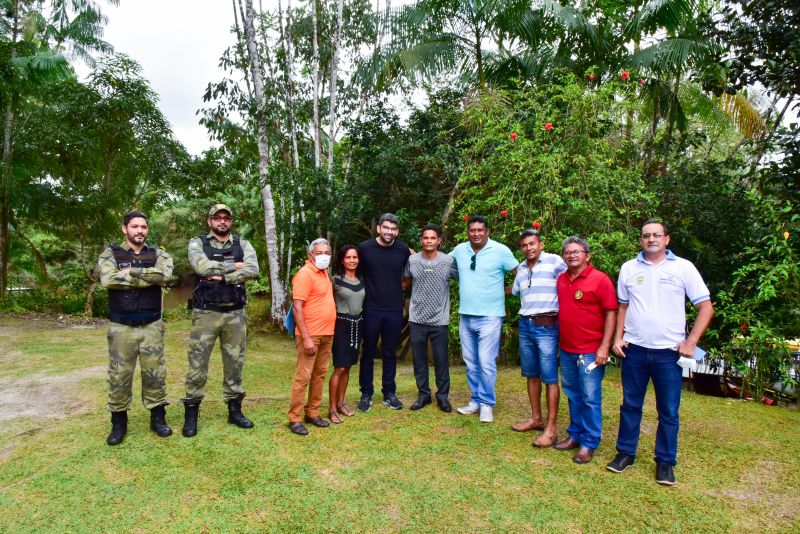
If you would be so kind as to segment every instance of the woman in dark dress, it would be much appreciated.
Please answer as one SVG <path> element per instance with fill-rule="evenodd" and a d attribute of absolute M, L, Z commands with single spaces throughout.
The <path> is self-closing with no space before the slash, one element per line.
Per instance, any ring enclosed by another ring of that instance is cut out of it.
<path fill-rule="evenodd" d="M 329 420 L 336 425 L 342 422 L 341 416 L 352 416 L 356 414 L 345 405 L 345 394 L 348 386 L 350 369 L 357 361 L 362 338 L 362 307 L 366 289 L 357 272 L 359 262 L 358 249 L 353 245 L 345 245 L 338 251 L 335 268 L 336 273 L 333 279 L 337 316 L 332 351 L 334 370 L 329 383 Z"/>

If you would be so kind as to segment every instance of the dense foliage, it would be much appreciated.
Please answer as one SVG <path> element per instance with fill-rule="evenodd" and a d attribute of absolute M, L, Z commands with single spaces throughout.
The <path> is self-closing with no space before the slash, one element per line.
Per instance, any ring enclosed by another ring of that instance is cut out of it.
<path fill-rule="evenodd" d="M 184 243 L 204 228 L 203 209 L 214 200 L 229 203 L 236 212 L 237 230 L 252 240 L 261 254 L 263 273 L 274 259 L 280 276 L 262 278 L 256 288 L 266 292 L 285 291 L 310 239 L 324 234 L 338 246 L 370 237 L 381 212 L 395 212 L 401 219 L 401 238 L 415 246 L 422 225 L 433 222 L 446 227 L 448 248 L 465 238 L 464 217 L 480 214 L 489 218 L 493 237 L 513 248 L 519 231 L 535 223 L 542 229 L 548 251 L 557 252 L 562 238 L 575 234 L 590 240 L 595 265 L 613 276 L 637 251 L 637 228 L 647 217 L 660 216 L 670 224 L 673 251 L 696 262 L 713 292 L 718 314 L 705 343 L 756 393 L 776 381 L 790 382 L 791 357 L 783 340 L 800 337 L 798 269 L 800 133 L 797 122 L 800 63 L 799 12 L 793 2 L 728 0 L 718 5 L 692 0 L 638 0 L 630 2 L 475 1 L 427 0 L 376 14 L 364 0 L 328 0 L 255 14 L 250 1 L 240 0 L 230 48 L 221 55 L 227 78 L 209 83 L 200 120 L 220 146 L 192 159 L 175 140 L 137 63 L 99 41 L 103 20 L 94 2 L 52 2 L 64 16 L 50 21 L 34 2 L 5 2 L 0 29 L 0 103 L 5 111 L 1 210 L 9 231 L 0 233 L 0 258 L 9 271 L 8 286 L 15 289 L 2 302 L 3 309 L 54 309 L 101 314 L 103 298 L 91 266 L 100 249 L 118 237 L 120 215 L 133 206 L 152 213 L 153 239 L 174 254 L 178 281 L 189 280 Z M 102 52 L 88 80 L 77 80 L 63 54 L 70 43 L 86 55 Z M 69 21 L 80 21 L 93 31 L 67 32 Z"/>

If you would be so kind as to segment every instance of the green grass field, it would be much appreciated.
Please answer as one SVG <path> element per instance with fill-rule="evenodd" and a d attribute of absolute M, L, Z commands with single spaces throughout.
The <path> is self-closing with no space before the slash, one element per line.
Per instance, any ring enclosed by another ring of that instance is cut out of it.
<path fill-rule="evenodd" d="M 106 339 L 104 326 L 60 323 L 50 319 L 0 318 L 0 532 L 423 532 L 800 532 L 800 414 L 795 410 L 683 393 L 678 485 L 670 488 L 655 485 L 652 455 L 656 421 L 652 391 L 648 396 L 637 465 L 622 474 L 609 473 L 604 466 L 613 456 L 621 393 L 618 369 L 609 369 L 604 385 L 604 439 L 591 465 L 572 464 L 570 453 L 531 448 L 533 433 L 513 433 L 509 426 L 527 415 L 523 379 L 516 368 L 502 369 L 498 377 L 498 401 L 494 424 L 480 424 L 477 417 L 445 414 L 430 406 L 418 412 L 389 410 L 378 403 L 372 410 L 301 439 L 286 429 L 287 402 L 294 367 L 293 344 L 287 337 L 251 333 L 245 369 L 245 412 L 257 425 L 250 432 L 227 424 L 221 393 L 221 363 L 217 352 L 212 359 L 208 394 L 200 409 L 200 434 L 191 440 L 180 436 L 188 320 L 167 324 L 168 390 L 171 400 L 166 417 L 177 434 L 162 440 L 148 430 L 149 415 L 140 403 L 138 384 L 127 437 L 118 448 L 104 444 L 110 425 L 105 406 Z M 399 397 L 409 406 L 416 392 L 410 363 L 398 367 Z M 463 366 L 451 369 L 454 406 L 469 399 Z M 357 367 L 351 376 L 350 406 L 358 400 Z M 563 432 L 567 423 L 566 399 L 562 399 L 559 429 Z"/>

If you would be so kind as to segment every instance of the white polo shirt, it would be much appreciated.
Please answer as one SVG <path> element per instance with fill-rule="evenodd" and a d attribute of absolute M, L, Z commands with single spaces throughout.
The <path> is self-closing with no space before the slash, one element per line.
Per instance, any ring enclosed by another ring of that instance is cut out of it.
<path fill-rule="evenodd" d="M 618 280 L 618 301 L 628 306 L 625 316 L 623 340 L 649 349 L 675 349 L 686 337 L 685 300 L 687 296 L 694 306 L 711 298 L 709 291 L 696 267 L 688 260 L 678 257 L 668 249 L 666 259 L 655 265 L 646 260 L 642 251 L 636 259 L 623 263 Z"/>

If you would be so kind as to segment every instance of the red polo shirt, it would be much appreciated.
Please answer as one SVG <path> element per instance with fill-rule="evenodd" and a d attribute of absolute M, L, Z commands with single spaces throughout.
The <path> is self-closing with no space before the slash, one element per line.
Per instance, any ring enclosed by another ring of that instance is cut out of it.
<path fill-rule="evenodd" d="M 569 271 L 562 273 L 557 280 L 557 289 L 559 305 L 558 317 L 559 321 L 560 347 L 565 351 L 578 354 L 596 353 L 602 341 L 605 322 L 605 312 L 619 308 L 613 283 L 607 275 L 589 264 L 574 280 L 570 280 Z"/>

